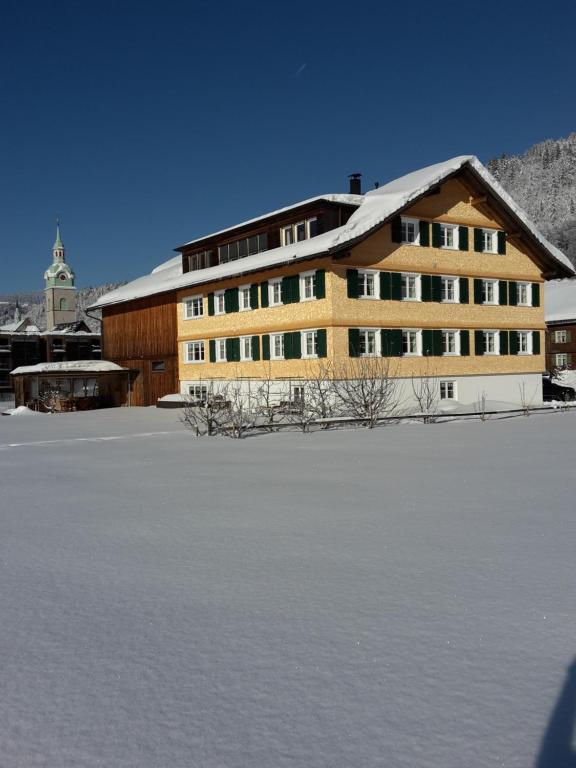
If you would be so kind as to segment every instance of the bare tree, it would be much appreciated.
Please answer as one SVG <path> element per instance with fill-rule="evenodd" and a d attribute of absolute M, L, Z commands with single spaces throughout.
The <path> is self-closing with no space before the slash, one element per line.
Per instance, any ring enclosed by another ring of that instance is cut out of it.
<path fill-rule="evenodd" d="M 351 417 L 363 421 L 368 428 L 373 428 L 379 419 L 393 414 L 398 407 L 397 380 L 391 369 L 390 358 L 361 357 L 352 359 L 348 364 L 341 367 L 332 381 L 332 386 L 338 412 L 342 415 Z"/>
<path fill-rule="evenodd" d="M 434 416 L 438 410 L 438 402 L 439 398 L 438 385 L 436 378 L 431 375 L 429 360 L 427 358 L 425 369 L 420 377 L 412 376 L 411 383 L 414 397 L 423 416 L 423 423 L 431 423 L 435 421 Z"/>
<path fill-rule="evenodd" d="M 479 416 L 482 421 L 486 421 L 488 419 L 487 408 L 487 395 L 485 389 L 478 395 L 478 399 L 474 406 L 475 411 Z"/>

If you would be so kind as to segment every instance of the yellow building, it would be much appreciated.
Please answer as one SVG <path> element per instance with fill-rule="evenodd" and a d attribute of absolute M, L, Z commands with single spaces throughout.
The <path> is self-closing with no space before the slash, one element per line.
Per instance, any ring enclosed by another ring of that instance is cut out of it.
<path fill-rule="evenodd" d="M 547 241 L 475 157 L 464 156 L 417 171 L 361 196 L 354 177 L 350 194 L 315 198 L 180 246 L 178 256 L 147 276 L 102 298 L 105 358 L 127 364 L 130 350 L 125 348 L 121 359 L 106 347 L 106 323 L 110 319 L 111 339 L 122 329 L 122 305 L 137 315 L 139 303 L 163 295 L 177 318 L 173 329 L 178 391 L 200 397 L 208 381 L 241 381 L 244 386 L 273 378 L 280 398 L 290 396 L 294 387 L 303 387 L 322 368 L 339 377 L 358 377 L 359 361 L 371 357 L 385 362 L 388 373 L 398 379 L 403 399 L 409 402 L 415 381 L 424 377 L 432 382 L 440 399 L 472 404 L 481 397 L 510 403 L 541 402 L 541 374 L 544 370 L 544 281 L 574 274 L 566 257 Z"/>

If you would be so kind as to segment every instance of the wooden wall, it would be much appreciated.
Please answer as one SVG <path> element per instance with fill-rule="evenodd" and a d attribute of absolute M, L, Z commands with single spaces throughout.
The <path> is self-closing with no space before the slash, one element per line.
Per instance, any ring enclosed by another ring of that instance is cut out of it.
<path fill-rule="evenodd" d="M 167 293 L 103 308 L 102 337 L 102 358 L 132 370 L 132 390 L 130 394 L 130 404 L 141 406 L 155 405 L 159 397 L 178 392 L 176 293 Z M 153 371 L 153 363 L 164 362 L 164 371 Z"/>

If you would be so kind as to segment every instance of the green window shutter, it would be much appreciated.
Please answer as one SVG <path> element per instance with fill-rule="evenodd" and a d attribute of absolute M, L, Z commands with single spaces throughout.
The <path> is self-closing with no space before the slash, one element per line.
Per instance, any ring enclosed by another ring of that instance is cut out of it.
<path fill-rule="evenodd" d="M 347 292 L 348 298 L 358 298 L 359 293 L 358 288 L 358 270 L 354 269 L 347 269 L 346 273 L 347 277 Z"/>
<path fill-rule="evenodd" d="M 238 290 L 237 288 L 231 288 L 225 290 L 224 298 L 225 306 L 225 311 L 227 314 L 237 312 L 239 311 Z"/>
<path fill-rule="evenodd" d="M 208 298 L 208 315 L 213 317 L 214 313 L 214 293 L 208 293 L 207 300 Z"/>
<path fill-rule="evenodd" d="M 469 303 L 469 283 L 468 278 L 460 277 L 459 280 L 459 299 L 460 303 L 467 304 Z"/>
<path fill-rule="evenodd" d="M 292 284 L 291 277 L 283 277 L 281 283 L 281 299 L 283 304 L 293 303 Z"/>
<path fill-rule="evenodd" d="M 436 356 L 442 356 L 443 352 L 443 334 L 441 330 L 432 330 L 433 340 L 433 354 Z"/>
<path fill-rule="evenodd" d="M 442 280 L 441 276 L 434 275 L 436 276 L 432 276 L 432 301 L 437 302 L 441 302 L 442 298 Z"/>
<path fill-rule="evenodd" d="M 324 299 L 326 295 L 325 282 L 325 269 L 317 269 L 315 277 L 315 295 L 316 299 Z"/>
<path fill-rule="evenodd" d="M 216 351 L 215 340 L 210 340 L 209 343 L 209 361 L 213 363 L 216 361 Z"/>
<path fill-rule="evenodd" d="M 483 230 L 480 228 L 474 228 L 474 252 L 483 252 Z"/>
<path fill-rule="evenodd" d="M 270 336 L 267 334 L 262 336 L 262 356 L 263 360 L 270 360 Z"/>
<path fill-rule="evenodd" d="M 500 350 L 499 348 L 500 355 L 506 355 L 510 354 L 509 351 L 509 332 L 502 329 L 499 333 L 499 342 Z"/>
<path fill-rule="evenodd" d="M 470 352 L 470 334 L 469 330 L 460 330 L 460 354 L 463 356 L 469 356 Z"/>
<path fill-rule="evenodd" d="M 482 279 L 474 278 L 474 304 L 483 304 L 483 283 Z"/>
<path fill-rule="evenodd" d="M 503 280 L 498 280 L 499 292 L 499 305 L 508 305 L 508 285 L 507 281 Z"/>
<path fill-rule="evenodd" d="M 537 283 L 532 283 L 532 307 L 540 307 L 540 285 Z"/>
<path fill-rule="evenodd" d="M 517 306 L 517 281 L 510 281 L 508 285 L 508 297 L 510 306 Z"/>
<path fill-rule="evenodd" d="M 349 357 L 359 357 L 360 338 L 360 334 L 359 329 L 353 328 L 348 328 L 349 346 Z"/>
<path fill-rule="evenodd" d="M 258 335 L 254 335 L 251 340 L 251 344 L 252 360 L 256 361 L 260 360 L 260 340 Z"/>
<path fill-rule="evenodd" d="M 391 299 L 391 273 L 387 272 L 380 272 L 380 298 L 383 300 L 387 300 Z"/>
<path fill-rule="evenodd" d="M 498 254 L 505 255 L 506 253 L 506 233 L 502 231 L 497 231 L 497 246 Z"/>
<path fill-rule="evenodd" d="M 290 286 L 291 302 L 296 303 L 300 302 L 300 280 L 299 275 L 293 275 L 290 279 Z"/>
<path fill-rule="evenodd" d="M 534 355 L 539 355 L 541 352 L 540 331 L 532 331 L 532 347 L 533 347 L 532 351 Z"/>
<path fill-rule="evenodd" d="M 391 223 L 391 236 L 392 242 L 397 243 L 402 243 L 401 218 L 396 216 Z"/>
<path fill-rule="evenodd" d="M 255 283 L 250 285 L 250 305 L 251 309 L 258 309 L 258 285 Z"/>
<path fill-rule="evenodd" d="M 284 340 L 283 344 L 284 346 L 284 359 L 288 360 L 293 358 L 292 349 L 292 332 L 287 332 L 283 334 Z"/>
<path fill-rule="evenodd" d="M 265 281 L 260 284 L 260 301 L 261 307 L 266 308 L 269 306 L 268 285 L 268 281 Z"/>
<path fill-rule="evenodd" d="M 441 225 L 436 222 L 432 222 L 432 243 L 433 247 L 437 248 L 441 248 Z"/>
<path fill-rule="evenodd" d="M 226 359 L 229 363 L 234 361 L 234 338 L 226 338 L 225 343 L 226 355 Z"/>
<path fill-rule="evenodd" d="M 429 222 L 424 221 L 420 220 L 419 223 L 419 240 L 420 246 L 424 247 L 428 247 L 430 244 L 430 227 Z"/>
<path fill-rule="evenodd" d="M 509 355 L 517 355 L 519 350 L 518 335 L 517 331 L 509 331 Z"/>
<path fill-rule="evenodd" d="M 318 329 L 317 334 L 317 353 L 319 358 L 327 358 L 327 333 L 326 329 Z"/>
<path fill-rule="evenodd" d="M 462 226 L 458 226 L 459 240 L 459 251 L 469 251 L 469 238 L 468 227 Z"/>
<path fill-rule="evenodd" d="M 393 300 L 402 301 L 402 277 L 401 273 L 397 273 L 393 272 L 395 273 L 390 273 L 391 289 L 391 299 Z"/>
<path fill-rule="evenodd" d="M 402 338 L 402 329 L 382 329 L 381 334 L 381 348 L 382 356 L 387 357 L 399 357 L 403 355 Z"/>
<path fill-rule="evenodd" d="M 296 331 L 291 334 L 292 338 L 292 359 L 301 359 L 301 333 L 298 331 Z"/>
<path fill-rule="evenodd" d="M 422 352 L 424 356 L 430 356 L 434 355 L 434 342 L 433 331 L 429 329 L 424 329 L 422 332 Z"/>
<path fill-rule="evenodd" d="M 432 295 L 432 275 L 421 275 L 421 298 L 423 302 L 430 302 L 433 300 Z"/>
<path fill-rule="evenodd" d="M 474 334 L 475 340 L 475 352 L 476 356 L 480 356 L 484 354 L 484 332 L 480 330 L 476 330 Z"/>
<path fill-rule="evenodd" d="M 233 339 L 233 359 L 236 363 L 240 361 L 240 339 L 241 338 L 237 337 Z"/>

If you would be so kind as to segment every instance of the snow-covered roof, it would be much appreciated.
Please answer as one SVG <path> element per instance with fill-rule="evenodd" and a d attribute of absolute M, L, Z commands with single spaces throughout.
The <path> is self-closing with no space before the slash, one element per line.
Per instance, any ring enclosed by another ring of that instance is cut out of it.
<path fill-rule="evenodd" d="M 21 366 L 12 371 L 11 375 L 56 373 L 88 373 L 92 374 L 102 372 L 128 371 L 129 370 L 109 361 L 97 360 L 81 360 L 79 361 L 70 361 L 43 363 L 29 366 Z"/>
<path fill-rule="evenodd" d="M 24 317 L 25 318 L 0 326 L 0 332 L 38 335 L 41 333 L 38 327 L 28 318 Z"/>
<path fill-rule="evenodd" d="M 568 279 L 564 280 L 557 280 L 548 282 L 545 286 L 545 320 L 548 322 L 576 320 L 576 279 Z"/>
<path fill-rule="evenodd" d="M 574 270 L 566 256 L 542 235 L 524 212 L 503 189 L 476 157 L 471 155 L 464 155 L 408 174 L 361 196 L 361 204 L 344 225 L 315 237 L 238 260 L 199 270 L 183 273 L 179 259 L 172 259 L 156 268 L 152 273 L 129 283 L 101 297 L 92 307 L 100 307 L 239 275 L 339 250 L 366 236 L 451 175 L 466 167 L 478 176 L 490 189 L 492 193 L 529 232 L 538 242 L 553 262 L 565 272 L 573 274 Z"/>

